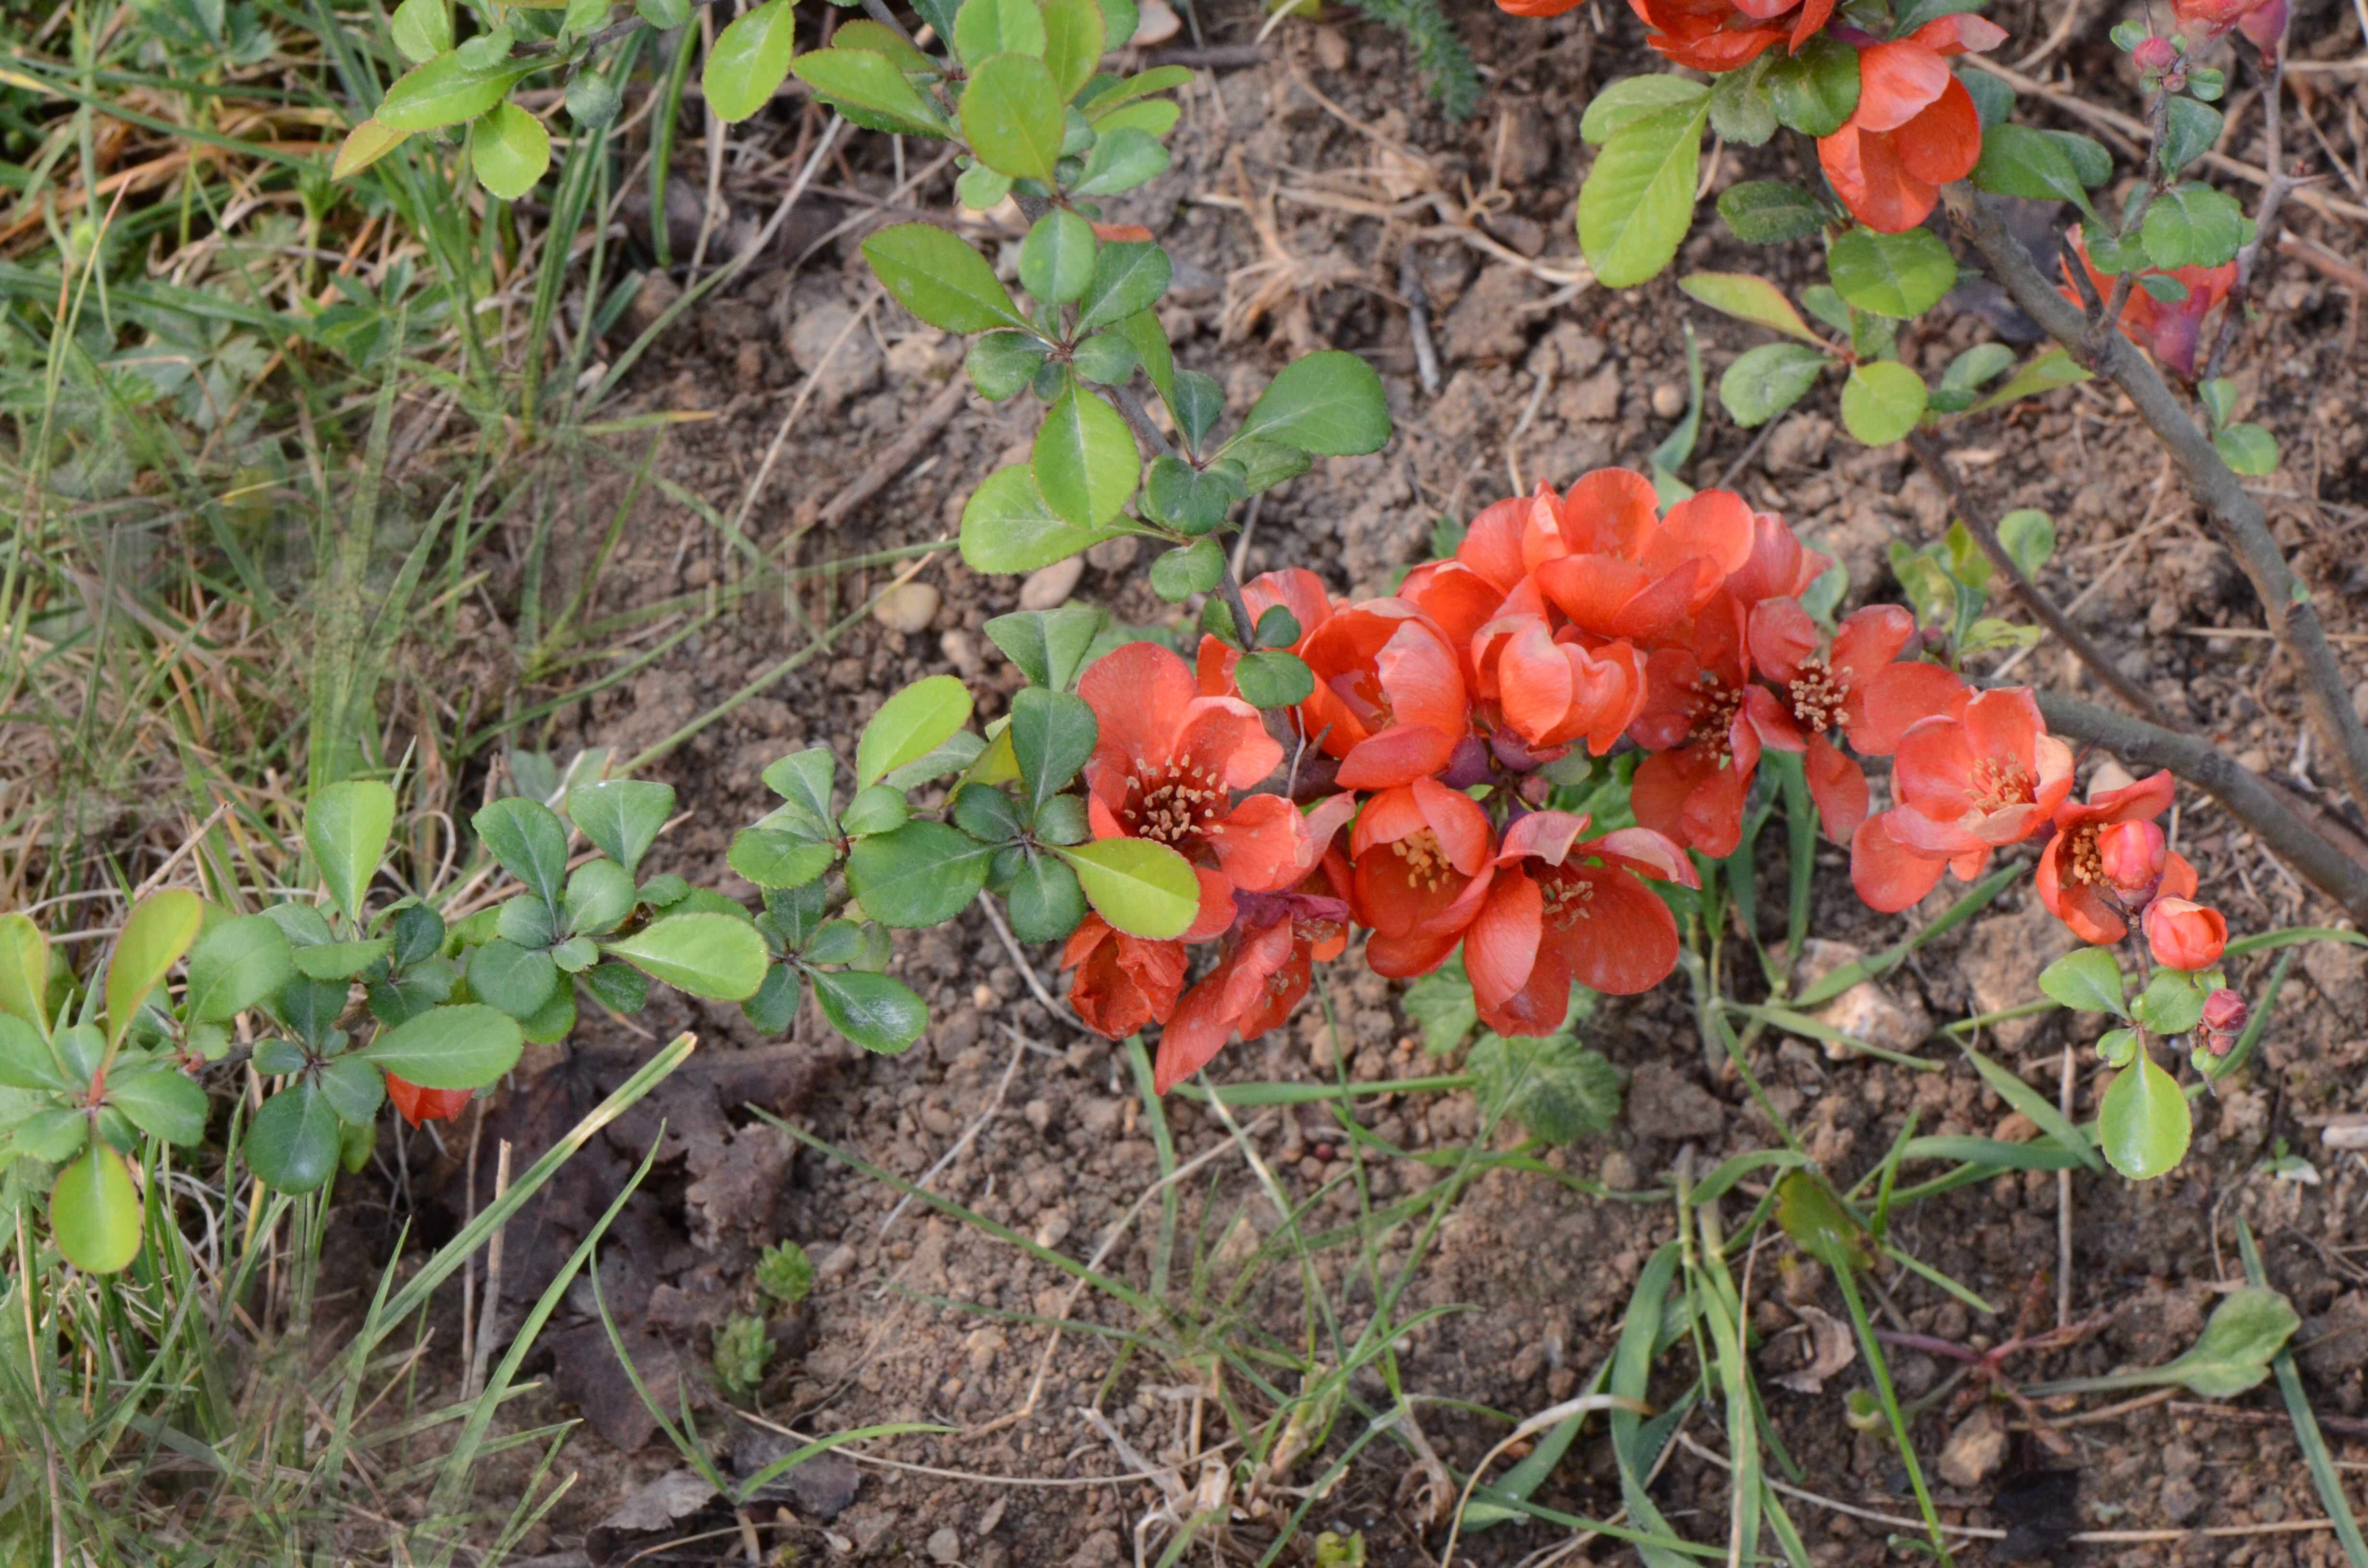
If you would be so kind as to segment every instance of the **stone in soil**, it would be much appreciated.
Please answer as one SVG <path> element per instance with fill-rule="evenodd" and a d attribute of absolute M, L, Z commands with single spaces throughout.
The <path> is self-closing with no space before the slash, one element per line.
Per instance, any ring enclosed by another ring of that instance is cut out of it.
<path fill-rule="evenodd" d="M 1640 1137 L 1679 1141 L 1713 1137 L 1725 1129 L 1728 1108 L 1702 1086 L 1665 1062 L 1645 1062 L 1636 1069 L 1628 1089 L 1627 1112 L 1630 1127 Z"/>
<path fill-rule="evenodd" d="M 872 612 L 874 619 L 892 630 L 908 634 L 925 631 L 935 619 L 941 603 L 941 591 L 934 585 L 927 583 L 913 582 L 900 585 L 885 593 Z"/>
<path fill-rule="evenodd" d="M 1042 611 L 1056 608 L 1065 603 L 1074 592 L 1085 570 L 1086 562 L 1082 556 L 1073 556 L 1030 574 L 1023 581 L 1018 598 L 1022 610 Z"/>

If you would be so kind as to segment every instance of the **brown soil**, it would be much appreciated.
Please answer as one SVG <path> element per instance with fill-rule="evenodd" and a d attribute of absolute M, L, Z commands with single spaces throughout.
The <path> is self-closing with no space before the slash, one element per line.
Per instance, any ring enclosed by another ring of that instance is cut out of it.
<path fill-rule="evenodd" d="M 1170 1361 L 1070 1332 L 1045 1360 L 1046 1316 L 1135 1329 L 1133 1313 L 1000 1239 L 913 1206 L 887 1228 L 897 1193 L 750 1122 L 751 1097 L 896 1176 L 916 1179 L 984 1119 L 933 1190 L 1069 1256 L 1085 1259 L 1159 1169 L 1122 1050 L 1050 1020 L 977 915 L 901 942 L 896 970 L 932 1004 L 928 1039 L 902 1059 L 870 1060 L 802 1017 L 783 1052 L 729 1009 L 660 1000 L 646 1027 L 698 1031 L 708 1074 L 667 1091 L 668 1148 L 607 1256 L 603 1289 L 654 1369 L 701 1382 L 714 1324 L 757 1301 L 746 1270 L 757 1244 L 798 1240 L 821 1273 L 752 1408 L 803 1432 L 917 1421 L 973 1431 L 1019 1407 L 1045 1368 L 1032 1415 L 983 1435 L 903 1438 L 881 1449 L 910 1464 L 1027 1484 L 864 1467 L 859 1492 L 753 1516 L 799 1552 L 880 1562 L 953 1551 L 975 1566 L 1133 1562 L 1133 1527 L 1166 1500 L 1156 1482 L 1040 1485 L 1134 1471 L 1087 1409 L 1190 1489 L 1237 1430 L 1212 1402 L 1210 1358 Z M 1580 106 L 1606 81 L 1652 66 L 1624 10 L 1518 24 L 1475 8 L 1462 29 L 1493 75 L 1482 112 L 1458 125 L 1416 97 L 1401 44 L 1355 18 L 1281 28 L 1263 67 L 1202 73 L 1189 90 L 1172 172 L 1120 205 L 1174 248 L 1178 279 L 1162 309 L 1182 361 L 1224 377 L 1236 407 L 1291 355 L 1325 346 L 1359 350 L 1383 372 L 1400 437 L 1378 456 L 1322 463 L 1258 510 L 1250 566 L 1310 565 L 1340 591 L 1383 592 L 1431 532 L 1519 484 L 1645 460 L 1683 382 L 1682 318 L 1701 335 L 1711 377 L 1762 335 L 1691 307 L 1667 278 L 1631 292 L 1557 289 L 1442 226 L 1471 204 L 1499 251 L 1571 267 Z M 2356 949 L 2302 949 L 2248 1080 L 2202 1110 L 2194 1153 L 2164 1182 L 2075 1177 L 2073 1312 L 2112 1321 L 2074 1349 L 2014 1364 L 2023 1379 L 2092 1374 L 2175 1355 L 2237 1268 L 2233 1227 L 2243 1215 L 2299 1312 L 2305 1381 L 2322 1415 L 2360 1415 L 2368 1401 L 2368 1165 L 2319 1145 L 2325 1119 L 2368 1107 L 2368 971 Z M 1987 505 L 2049 510 L 2065 540 L 2046 584 L 2169 708 L 2266 767 L 2295 759 L 2300 706 L 2241 578 L 2116 397 L 2084 386 L 1946 432 Z M 1466 1467 L 1506 1430 L 1470 1405 L 1521 1415 L 1568 1396 L 1611 1349 L 1636 1270 L 1675 1227 L 1668 1204 L 1600 1200 L 1542 1175 L 1498 1169 L 1462 1194 L 1396 1312 L 1461 1305 L 1406 1336 L 1396 1369 L 1439 1452 Z M 969 486 L 1033 431 L 1034 404 L 967 403 L 913 469 L 831 530 L 799 532 L 960 371 L 961 347 L 882 302 L 825 369 L 747 525 L 754 550 L 807 563 L 950 535 Z M 882 695 L 927 672 L 962 674 L 989 719 L 1019 682 L 978 629 L 1017 603 L 1018 581 L 975 576 L 949 551 L 920 570 L 943 604 L 918 634 L 864 621 L 655 765 L 690 814 L 650 864 L 746 895 L 722 863 L 730 833 L 768 808 L 760 767 L 804 744 L 846 750 Z M 2288 464 L 2260 488 L 2334 631 L 2368 632 L 2359 301 L 2288 260 L 2231 359 L 2243 409 L 2278 433 Z M 804 376 L 873 292 L 850 233 L 798 269 L 770 266 L 695 314 L 635 374 L 632 408 L 704 414 L 659 443 L 656 472 L 731 517 Z M 2009 1464 L 2077 1470 L 2082 1528 L 2270 1527 L 2322 1514 L 2273 1392 L 2233 1402 L 2275 1416 L 2260 1426 L 2156 1407 L 2069 1431 L 2066 1460 L 2018 1437 Z M 1596 1013 L 1587 1037 L 1631 1075 L 1622 1128 L 1551 1156 L 1555 1169 L 1629 1190 L 1775 1141 L 1731 1071 L 1705 1073 L 1691 1007 L 1676 983 Z M 1947 513 L 1929 480 L 1837 434 L 1830 386 L 1787 416 L 1730 481 L 1850 564 L 1855 598 L 1890 595 L 1884 546 L 1936 537 Z M 1987 1320 L 1909 1275 L 1882 1282 L 1918 1331 L 1995 1343 L 2032 1292 L 2052 1324 L 2057 1181 L 2034 1172 L 1930 1199 L 1896 1218 L 1899 1244 L 2004 1309 Z M 1999 1132 L 2009 1112 L 1961 1060 L 1922 1074 L 1770 1038 L 1752 1065 L 1819 1164 L 1846 1184 L 1878 1163 L 1911 1113 L 1922 1132 Z M 584 1413 L 594 1426 L 568 1452 L 585 1478 L 528 1544 L 564 1562 L 620 1538 L 593 1528 L 631 1489 L 679 1465 L 619 1386 L 581 1286 L 549 1339 L 558 1387 L 512 1406 L 522 1425 Z M 802 621 L 757 595 L 624 683 L 566 710 L 540 745 L 635 751 L 667 735 L 806 643 Z M 1392 994 L 1349 960 L 1292 1026 L 1219 1060 L 1225 1079 L 1328 1077 L 1333 1050 L 1365 1081 L 1429 1071 Z M 1885 982 L 1889 1001 L 1937 1021 L 2026 999 L 2058 930 L 2021 890 Z M 1815 1493 L 1882 1514 L 1914 1515 L 1890 1442 L 1843 1422 L 1855 1364 L 1814 1395 L 1768 1389 L 1769 1415 Z M 1412 1455 L 1384 1437 L 1313 1506 L 1283 1562 L 1312 1562 L 1315 1530 L 1362 1531 L 1373 1563 L 1429 1563 Z M 730 582 L 734 552 L 687 507 L 650 494 L 594 597 L 600 615 Z M 2330 920 L 2238 825 L 2183 790 L 2178 840 L 2238 930 Z M 1274 1218 L 1247 1163 L 1222 1153 L 1183 1194 L 1178 1300 L 1198 1258 L 1224 1279 Z M 589 1182 L 511 1244 L 513 1314 L 657 1134 L 655 1113 L 635 1116 L 590 1152 Z M 1392 1397 L 1369 1368 L 1328 1438 L 1215 1537 L 1221 1561 L 1257 1561 L 1288 1511 Z M 511 1098 L 486 1128 L 522 1139 L 652 1047 L 615 1028 L 585 1027 L 572 1068 Z M 2095 1562 L 2337 1562 L 2327 1533 L 2246 1533 L 2163 1546 L 2078 1548 Z M 1295 1200 L 1338 1172 L 1327 1110 L 1272 1112 L 1249 1141 Z M 2079 1062 L 2078 1111 L 2093 1115 L 2098 1063 L 2063 1017 L 2007 1025 L 1981 1043 L 2052 1096 L 2066 1046 Z M 1468 1093 L 1360 1101 L 1379 1137 L 1418 1153 L 1469 1142 L 1479 1114 Z M 1790 1267 L 1780 1242 L 1755 1257 L 1753 1320 L 1770 1341 L 1796 1321 L 1786 1301 L 1842 1311 L 1832 1286 Z M 1725 1476 L 1681 1449 L 1655 1491 L 1679 1530 L 1725 1540 Z M 1304 1348 L 1306 1300 L 1292 1267 L 1269 1270 L 1224 1333 Z M 1621 1505 L 1599 1426 L 1536 1495 L 1545 1506 L 1605 1519 Z M 1906 928 L 1861 909 L 1830 846 L 1820 852 L 1817 934 L 1873 949 Z M 1887 1528 L 1807 1502 L 1792 1509 L 1819 1564 L 1884 1561 Z M 1792 288 L 1808 279 L 1805 255 L 1747 251 L 1704 220 L 1675 269 L 1767 267 Z M 1075 591 L 1133 623 L 1167 619 L 1135 562 L 1096 561 Z M 1315 1280 L 1350 1338 L 1372 1314 L 1374 1285 L 1353 1248 L 1320 1253 Z M 1423 393 L 1396 278 L 1409 244 L 1433 310 L 1445 385 Z M 1458 1562 L 1530 1561 L 1565 1537 L 1535 1523 L 1464 1538 Z M 567 590 L 604 532 L 614 490 L 586 495 L 551 570 Z M 1909 330 L 1907 357 L 1931 370 L 1990 327 L 1946 311 Z M 879 567 L 808 585 L 799 613 L 825 625 L 887 580 Z M 1713 407 L 1689 476 L 1716 483 L 1750 439 Z M 722 1532 L 644 1561 L 739 1561 L 734 1522 L 710 1510 L 677 1528 Z M 858 136 L 837 179 L 871 193 L 894 185 L 885 138 Z M 1152 1206 L 1100 1265 L 1140 1287 L 1151 1275 Z M 1373 1161 L 1366 1201 L 1381 1207 L 1435 1180 L 1434 1166 Z M 1223 1147 L 1223 1125 L 1171 1098 L 1178 1158 Z M 1991 1478 L 1941 1495 L 1951 1521 L 2000 1526 Z M 2058 58 L 2083 82 L 2115 69 L 2100 22 Z M 745 1461 L 766 1451 L 702 1393 L 701 1429 Z M 2276 1139 L 2315 1162 L 2315 1186 L 2257 1173 Z M 2022 665 L 2031 679 L 2082 684 L 2062 650 L 2045 644 Z M 1228 4 L 1207 17 L 1212 43 L 1251 37 L 1252 8 Z M 1782 170 L 1774 148 L 1721 161 L 1716 183 Z M 1348 1223 L 1361 1200 L 1345 1185 L 1315 1208 L 1311 1228 Z M 1912 1353 L 1896 1369 L 1906 1392 L 1930 1389 L 1945 1368 Z M 1945 1407 L 1916 1430 L 1928 1471 L 1950 1434 Z M 2361 239 L 2289 207 L 2297 226 L 2351 254 Z M 1385 1280 L 1417 1238 L 1401 1227 L 1377 1248 Z M 2302 5 L 2297 40 L 2338 28 L 2333 8 Z M 525 1469 L 515 1451 L 488 1465 L 488 1491 Z M 1602 1540 L 1568 1561 L 1620 1561 L 1627 1550 Z M 1687 1431 L 1724 1452 L 1714 1409 Z M 2258 1001 L 2270 964 L 2237 966 Z M 942 176 L 914 199 L 943 209 Z"/>

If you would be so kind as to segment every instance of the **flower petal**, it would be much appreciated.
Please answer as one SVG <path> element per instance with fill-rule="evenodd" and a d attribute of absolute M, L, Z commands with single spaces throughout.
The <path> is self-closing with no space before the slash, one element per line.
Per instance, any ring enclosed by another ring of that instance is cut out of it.
<path fill-rule="evenodd" d="M 1938 884 L 1947 863 L 1943 859 L 1918 855 L 1892 835 L 1888 820 L 1891 812 L 1866 818 L 1851 836 L 1851 880 L 1862 901 L 1878 911 L 1895 913 L 1912 907 Z"/>
<path fill-rule="evenodd" d="M 1851 121 L 1861 131 L 1891 131 L 1907 123 L 1941 97 L 1952 76 L 1945 61 L 1936 50 L 1910 40 L 1874 43 L 1859 51 L 1860 96 Z"/>
<path fill-rule="evenodd" d="M 1536 883 L 1525 875 L 1503 875 L 1495 879 L 1486 901 L 1464 937 L 1465 967 L 1476 999 L 1485 1007 L 1497 1006 L 1520 991 L 1536 965 L 1543 930 L 1543 897 Z"/>

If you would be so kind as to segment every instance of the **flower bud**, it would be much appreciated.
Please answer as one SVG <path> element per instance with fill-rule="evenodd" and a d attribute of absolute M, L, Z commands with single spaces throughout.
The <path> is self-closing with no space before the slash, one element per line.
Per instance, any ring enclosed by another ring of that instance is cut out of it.
<path fill-rule="evenodd" d="M 2226 942 L 2226 922 L 2219 912 L 2183 898 L 2161 897 L 2149 903 L 2143 916 L 2143 927 L 2155 960 L 2169 968 L 2190 971 L 2209 967 L 2219 959 Z"/>
<path fill-rule="evenodd" d="M 2166 838 L 2161 829 L 2152 821 L 2128 821 L 2110 824 L 2098 831 L 2098 849 L 2104 880 L 2124 895 L 2140 896 L 2152 890 L 2165 869 L 2167 850 Z"/>
<path fill-rule="evenodd" d="M 2243 994 L 2223 987 L 2214 991 L 2206 997 L 2203 1006 L 2203 1024 L 2205 1028 L 2216 1032 L 2234 1034 L 2242 1030 L 2248 1020 L 2248 1006 Z"/>
<path fill-rule="evenodd" d="M 2151 36 L 2138 43 L 2133 52 L 2133 59 L 2142 71 L 2158 73 L 2169 70 L 2179 59 L 2179 50 L 2171 40 L 2161 36 Z"/>

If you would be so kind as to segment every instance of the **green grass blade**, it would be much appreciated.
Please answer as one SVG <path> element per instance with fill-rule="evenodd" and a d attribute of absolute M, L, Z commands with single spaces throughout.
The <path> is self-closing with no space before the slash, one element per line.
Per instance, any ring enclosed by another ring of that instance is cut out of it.
<path fill-rule="evenodd" d="M 2368 1546 L 2343 1487 L 2341 1477 L 2302 1384 L 2291 1348 L 2283 1348 L 2271 1359 L 2271 1366 L 2316 1489 L 2351 1568 L 2368 1568 Z M 2248 1224 L 2241 1214 L 2236 1217 L 2240 1254 L 2248 1282 L 2257 1286 L 2268 1286 L 2265 1270 Z"/>

